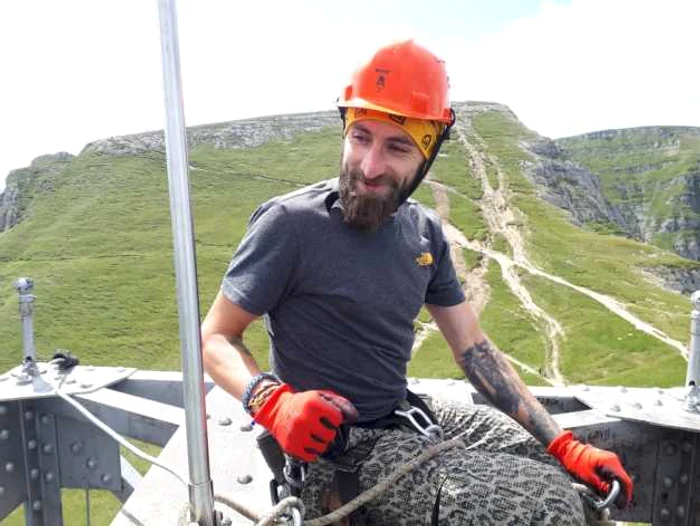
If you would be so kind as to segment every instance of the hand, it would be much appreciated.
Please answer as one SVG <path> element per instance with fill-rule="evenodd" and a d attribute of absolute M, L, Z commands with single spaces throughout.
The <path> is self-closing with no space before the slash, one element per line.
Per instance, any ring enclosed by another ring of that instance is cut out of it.
<path fill-rule="evenodd" d="M 254 416 L 254 420 L 264 426 L 275 438 L 285 453 L 308 462 L 314 461 L 325 451 L 335 438 L 339 426 L 344 422 L 352 423 L 358 419 L 357 411 L 348 399 L 329 391 L 315 390 L 297 393 L 287 384 L 281 384 L 270 396 Z"/>
<path fill-rule="evenodd" d="M 610 491 L 612 479 L 617 479 L 623 488 L 616 502 L 617 508 L 623 508 L 632 500 L 633 482 L 622 466 L 618 457 L 615 453 L 593 447 L 589 444 L 584 444 L 574 438 L 572 431 L 564 431 L 551 442 L 547 449 L 549 453 L 556 457 L 572 476 L 584 483 L 591 486 L 602 496 L 607 495 Z"/>

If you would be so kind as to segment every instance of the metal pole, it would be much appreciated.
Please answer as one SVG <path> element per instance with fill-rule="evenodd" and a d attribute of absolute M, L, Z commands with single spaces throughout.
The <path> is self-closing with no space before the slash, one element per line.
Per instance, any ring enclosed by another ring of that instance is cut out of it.
<path fill-rule="evenodd" d="M 193 228 L 189 191 L 186 131 L 185 125 L 180 72 L 176 9 L 174 0 L 159 0 L 162 60 L 166 119 L 165 136 L 176 277 L 183 376 L 183 390 L 190 482 L 189 490 L 190 506 L 194 520 L 201 526 L 215 526 L 213 491 L 213 484 L 210 477 L 200 331 L 200 322 Z"/>
<path fill-rule="evenodd" d="M 685 385 L 687 386 L 694 382 L 696 386 L 700 384 L 700 291 L 696 291 L 691 296 L 691 301 L 693 308 L 691 315 L 691 336 L 686 379 Z"/>
<path fill-rule="evenodd" d="M 22 321 L 23 333 L 23 349 L 24 359 L 30 358 L 34 363 L 36 360 L 36 355 L 34 338 L 33 319 L 34 304 L 35 296 L 31 294 L 33 287 L 33 282 L 30 278 L 18 278 L 15 286 L 19 294 L 19 309 Z"/>

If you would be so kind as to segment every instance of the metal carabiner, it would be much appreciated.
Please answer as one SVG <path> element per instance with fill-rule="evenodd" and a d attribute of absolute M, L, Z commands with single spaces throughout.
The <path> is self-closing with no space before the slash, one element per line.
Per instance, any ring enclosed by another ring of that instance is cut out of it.
<path fill-rule="evenodd" d="M 438 437 L 439 439 L 443 439 L 443 431 L 441 427 L 433 423 L 423 410 L 412 405 L 408 410 L 405 411 L 397 409 L 393 412 L 397 415 L 407 419 L 416 430 L 428 438 Z M 423 421 L 429 423 L 425 427 L 416 420 L 415 415 L 417 415 L 423 419 Z"/>
<path fill-rule="evenodd" d="M 589 495 L 583 494 L 585 500 L 589 507 L 596 511 L 601 511 L 610 507 L 615 501 L 619 495 L 621 488 L 620 482 L 616 479 L 614 479 L 611 485 L 611 489 L 608 495 L 603 499 L 597 499 Z"/>
<path fill-rule="evenodd" d="M 285 459 L 286 461 L 283 469 L 283 473 L 285 480 L 291 487 L 299 490 L 302 489 L 306 478 L 306 474 L 307 466 L 305 462 L 296 459 L 290 456 L 285 454 Z"/>

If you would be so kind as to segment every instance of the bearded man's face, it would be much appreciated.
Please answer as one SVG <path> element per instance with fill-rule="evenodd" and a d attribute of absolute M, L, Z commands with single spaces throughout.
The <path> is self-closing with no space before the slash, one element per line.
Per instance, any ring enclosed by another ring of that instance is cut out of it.
<path fill-rule="evenodd" d="M 393 214 L 406 197 L 423 162 L 423 156 L 408 135 L 396 126 L 385 122 L 365 120 L 353 124 L 346 134 L 341 162 L 340 185 L 340 200 L 343 210 L 343 216 L 346 223 L 361 230 L 376 231 L 387 217 Z"/>

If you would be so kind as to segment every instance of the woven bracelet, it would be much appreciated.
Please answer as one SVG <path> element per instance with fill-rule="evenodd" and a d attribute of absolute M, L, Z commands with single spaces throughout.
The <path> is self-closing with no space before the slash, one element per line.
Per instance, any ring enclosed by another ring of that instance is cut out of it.
<path fill-rule="evenodd" d="M 248 406 L 254 390 L 259 383 L 264 380 L 271 380 L 276 382 L 281 383 L 280 379 L 275 375 L 271 373 L 263 372 L 252 378 L 246 387 L 241 399 L 241 402 L 246 413 L 252 416 Z"/>

